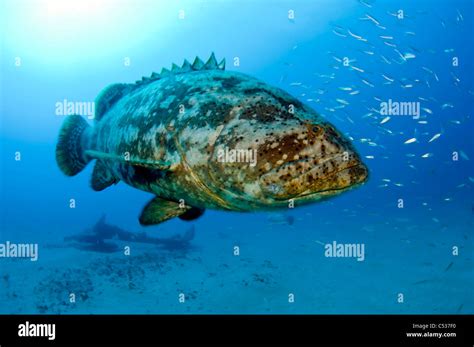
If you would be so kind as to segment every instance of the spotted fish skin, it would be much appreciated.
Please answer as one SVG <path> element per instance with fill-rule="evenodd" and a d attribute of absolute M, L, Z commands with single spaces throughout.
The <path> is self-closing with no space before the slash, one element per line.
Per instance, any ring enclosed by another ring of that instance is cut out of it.
<path fill-rule="evenodd" d="M 82 164 L 97 158 L 101 166 L 102 177 L 107 176 L 102 187 L 121 180 L 133 187 L 152 193 L 167 201 L 184 201 L 187 205 L 202 209 L 208 208 L 241 211 L 251 211 L 288 206 L 288 200 L 293 199 L 295 204 L 317 201 L 340 193 L 367 180 L 368 171 L 350 142 L 313 110 L 285 92 L 247 75 L 218 68 L 210 69 L 199 69 L 176 73 L 167 72 L 156 79 L 145 80 L 133 85 L 122 85 L 119 97 L 110 97 L 111 104 L 103 108 L 104 112 L 93 127 L 85 130 L 80 140 Z M 218 155 L 227 149 L 251 151 L 256 154 L 256 162 L 222 162 Z M 58 144 L 57 156 L 59 165 L 67 174 L 62 153 Z"/>

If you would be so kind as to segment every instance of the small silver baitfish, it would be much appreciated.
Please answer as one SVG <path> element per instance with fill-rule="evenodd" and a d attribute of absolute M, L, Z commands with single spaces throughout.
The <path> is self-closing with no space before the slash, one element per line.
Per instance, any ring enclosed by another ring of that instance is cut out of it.
<path fill-rule="evenodd" d="M 56 159 L 61 170 L 68 176 L 77 175 L 91 160 L 96 159 L 91 185 L 96 192 L 121 181 L 131 186 L 157 195 L 144 209 L 139 220 L 142 225 L 157 224 L 174 217 L 189 221 L 199 217 L 206 208 L 234 211 L 266 210 L 317 201 L 339 194 L 366 181 L 368 170 L 349 141 L 313 110 L 282 90 L 268 85 L 245 74 L 225 71 L 225 60 L 218 64 L 213 53 L 206 63 L 198 58 L 191 64 L 187 61 L 180 67 L 174 64 L 171 70 L 164 69 L 133 84 L 113 84 L 104 89 L 96 99 L 96 112 L 94 126 L 90 126 L 80 115 L 68 116 L 61 129 L 56 150 Z"/>

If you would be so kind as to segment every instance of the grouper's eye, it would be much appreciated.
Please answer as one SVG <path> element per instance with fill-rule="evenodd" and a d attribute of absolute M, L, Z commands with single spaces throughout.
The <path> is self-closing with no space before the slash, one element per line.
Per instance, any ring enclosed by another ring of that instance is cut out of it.
<path fill-rule="evenodd" d="M 322 127 L 318 125 L 314 125 L 312 128 L 312 132 L 317 136 L 321 134 L 323 132 L 323 128 Z"/>

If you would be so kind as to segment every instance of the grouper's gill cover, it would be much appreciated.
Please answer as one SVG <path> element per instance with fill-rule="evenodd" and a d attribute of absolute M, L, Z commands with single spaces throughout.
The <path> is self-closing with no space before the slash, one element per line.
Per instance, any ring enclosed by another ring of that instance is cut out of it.
<path fill-rule="evenodd" d="M 68 116 L 60 132 L 56 153 L 58 165 L 65 174 L 72 176 L 78 173 L 92 160 L 96 160 L 92 180 L 92 189 L 101 190 L 121 180 L 133 187 L 152 193 L 156 196 L 143 210 L 140 220 L 143 225 L 156 224 L 176 216 L 188 221 L 197 218 L 208 208 L 241 211 L 263 210 L 287 206 L 291 198 L 295 205 L 316 201 L 333 196 L 365 182 L 369 173 L 351 143 L 313 110 L 282 90 L 268 85 L 256 79 L 241 73 L 225 71 L 225 62 L 217 63 L 213 53 L 206 63 L 196 58 L 192 65 L 186 60 L 181 68 L 174 64 L 171 70 L 163 69 L 159 75 L 155 73 L 133 84 L 115 84 L 106 88 L 96 99 L 96 120 L 92 127 L 80 116 Z"/>

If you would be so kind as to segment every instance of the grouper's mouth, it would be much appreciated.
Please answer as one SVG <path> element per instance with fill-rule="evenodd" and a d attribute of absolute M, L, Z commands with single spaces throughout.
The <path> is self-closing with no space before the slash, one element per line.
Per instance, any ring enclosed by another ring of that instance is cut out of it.
<path fill-rule="evenodd" d="M 314 201 L 339 194 L 343 192 L 357 187 L 364 183 L 368 178 L 368 169 L 360 160 L 356 159 L 351 161 L 342 167 L 321 176 L 321 168 L 319 165 L 314 167 L 298 176 L 280 185 L 276 184 L 271 184 L 266 188 L 267 195 L 278 201 L 282 201 L 290 199 L 294 199 L 300 201 Z"/>
<path fill-rule="evenodd" d="M 329 186 L 319 190 L 312 187 L 309 188 L 303 192 L 295 196 L 294 199 L 303 200 L 310 200 L 318 197 L 322 198 L 339 194 L 348 190 L 358 187 L 367 181 L 368 177 L 368 168 L 362 163 L 361 162 L 349 166 L 331 173 L 326 177 L 321 178 L 322 181 L 331 179 L 332 178 L 344 177 L 347 179 L 337 180 L 338 184 L 334 186 Z M 315 170 L 316 168 L 309 171 L 307 174 L 311 174 L 311 171 Z"/>

